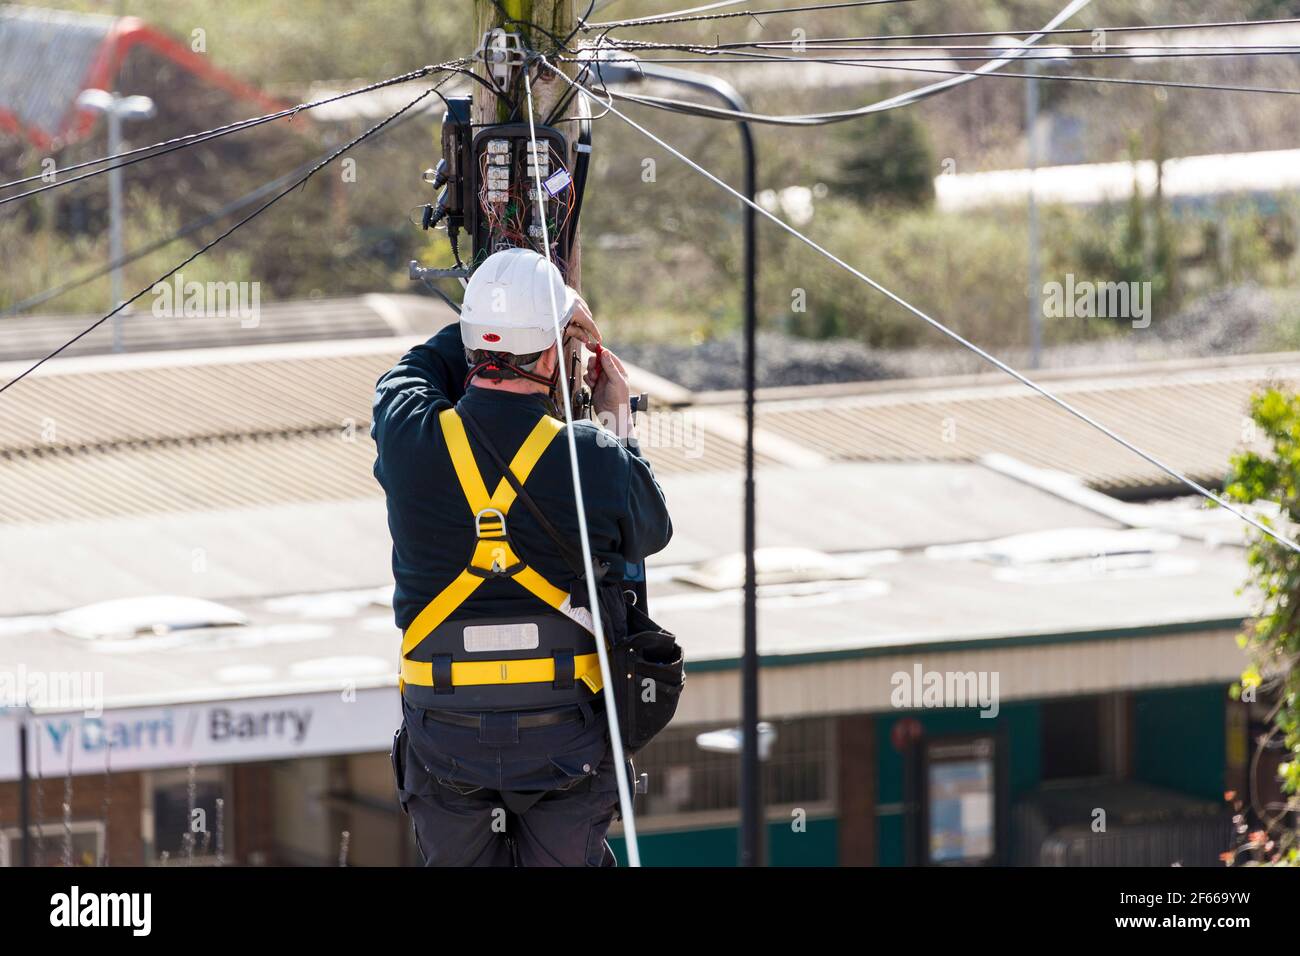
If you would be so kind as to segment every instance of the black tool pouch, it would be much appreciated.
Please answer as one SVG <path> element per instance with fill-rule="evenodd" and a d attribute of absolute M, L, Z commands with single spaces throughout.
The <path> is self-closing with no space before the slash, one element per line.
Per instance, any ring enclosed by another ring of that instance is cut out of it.
<path fill-rule="evenodd" d="M 673 635 L 660 627 L 633 605 L 626 605 L 627 630 L 611 632 L 609 643 L 612 686 L 617 707 L 622 741 L 628 755 L 635 754 L 668 725 L 675 713 L 685 684 L 683 652 Z"/>

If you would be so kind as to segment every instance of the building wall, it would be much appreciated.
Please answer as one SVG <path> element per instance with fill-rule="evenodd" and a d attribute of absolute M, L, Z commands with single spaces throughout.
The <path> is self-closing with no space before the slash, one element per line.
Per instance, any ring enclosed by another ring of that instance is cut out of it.
<path fill-rule="evenodd" d="M 878 829 L 878 850 L 876 864 L 883 866 L 901 866 L 905 863 L 904 822 L 901 806 L 904 796 L 904 756 L 892 745 L 891 732 L 897 720 L 911 717 L 920 723 L 926 736 L 1004 732 L 1006 744 L 1005 765 L 1011 801 L 1038 784 L 1040 777 L 1040 743 L 1038 706 L 1036 702 L 1003 704 L 997 718 L 981 718 L 977 710 L 934 710 L 898 711 L 876 717 Z"/>
<path fill-rule="evenodd" d="M 1134 776 L 1141 781 L 1210 800 L 1221 801 L 1226 786 L 1225 781 L 1227 688 L 1221 684 L 1135 693 L 1133 710 L 1135 745 Z"/>
<path fill-rule="evenodd" d="M 637 834 L 643 866 L 711 867 L 736 865 L 739 857 L 739 828 L 736 824 L 712 828 Z M 769 864 L 775 866 L 835 866 L 838 862 L 838 820 L 833 817 L 807 820 L 806 830 L 798 833 L 787 820 L 769 821 L 766 833 L 766 848 Z M 621 837 L 609 840 L 621 866 L 627 865 L 625 841 Z"/>
<path fill-rule="evenodd" d="M 266 763 L 234 764 L 230 769 L 231 804 L 234 828 L 234 862 L 241 865 L 259 865 L 276 862 L 273 852 L 275 838 L 272 805 L 273 790 L 271 764 Z"/>
<path fill-rule="evenodd" d="M 142 778 L 139 772 L 126 772 L 103 776 L 82 776 L 72 778 L 71 815 L 73 822 L 106 822 L 106 849 L 109 866 L 137 866 L 145 863 L 141 832 Z M 29 782 L 31 825 L 43 824 L 47 839 L 47 849 L 39 863 L 54 865 L 60 863 L 62 842 L 58 835 L 62 828 L 65 782 L 63 778 L 48 778 L 41 782 Z M 19 782 L 0 783 L 0 830 L 20 826 Z M 94 865 L 96 861 L 76 860 L 77 865 Z M 38 787 L 42 792 L 38 809 Z M 51 846 L 50 830 L 55 830 Z M 14 856 L 19 852 L 15 843 Z"/>
<path fill-rule="evenodd" d="M 768 861 L 776 866 L 899 865 L 904 864 L 903 759 L 890 737 L 897 722 L 915 718 L 927 737 L 997 732 L 1004 743 L 1005 797 L 1012 803 L 1041 784 L 1042 721 L 1039 700 L 1004 704 L 997 719 L 982 719 L 976 710 L 926 710 L 844 715 L 835 720 L 833 768 L 835 813 L 816 812 L 799 827 L 783 808 L 766 828 Z M 351 857 L 354 864 L 409 862 L 404 849 L 409 829 L 387 800 L 390 778 L 384 754 L 344 761 L 334 758 L 235 765 L 230 768 L 231 862 L 243 865 L 270 863 L 335 863 L 340 829 L 352 830 L 361 842 Z M 1227 688 L 1213 684 L 1134 692 L 1129 705 L 1132 779 L 1204 799 L 1221 800 L 1227 752 Z M 147 777 L 133 772 L 73 778 L 73 821 L 108 821 L 107 851 L 112 865 L 146 864 L 140 832 Z M 686 829 L 665 829 L 641 834 L 642 861 L 648 866 L 731 866 L 738 859 L 738 828 L 734 814 L 728 822 Z M 43 785 L 43 822 L 60 827 L 63 779 L 47 779 Z M 0 829 L 18 825 L 18 784 L 0 782 Z M 331 761 L 339 761 L 349 785 L 332 789 L 351 796 L 351 802 L 341 808 L 326 779 Z M 621 862 L 627 862 L 622 839 L 610 840 Z M 57 863 L 55 838 L 44 862 Z M 32 785 L 32 815 L 38 813 Z M 344 808 L 353 816 L 337 817 Z"/>
<path fill-rule="evenodd" d="M 1040 700 L 1003 704 L 997 718 L 982 718 L 976 710 L 924 710 L 845 715 L 836 721 L 837 814 L 810 821 L 806 833 L 794 833 L 786 820 L 769 821 L 770 862 L 774 865 L 866 865 L 901 866 L 905 863 L 904 760 L 890 737 L 896 723 L 908 717 L 918 721 L 927 737 L 998 732 L 1005 748 L 1003 814 L 1009 814 L 1010 805 L 1042 784 L 1042 720 Z M 1199 797 L 1221 799 L 1226 755 L 1225 686 L 1215 684 L 1134 693 L 1129 707 L 1132 779 Z M 731 866 L 738 856 L 738 826 L 732 825 L 641 834 L 641 852 L 645 865 Z M 621 860 L 625 859 L 622 841 L 612 841 Z"/>
<path fill-rule="evenodd" d="M 875 864 L 877 856 L 877 746 L 876 723 L 879 718 L 869 714 L 856 714 L 838 718 L 836 733 L 836 763 L 839 864 L 846 866 L 870 866 Z"/>
<path fill-rule="evenodd" d="M 1002 702 L 1211 684 L 1227 684 L 1237 679 L 1248 660 L 1234 640 L 1240 628 L 1214 625 L 1205 629 L 1145 628 L 1100 633 L 1083 638 L 1072 635 L 998 642 L 971 641 L 971 647 L 938 646 L 922 650 L 901 648 L 897 653 L 848 653 L 807 658 L 791 655 L 766 660 L 760 674 L 760 697 L 765 720 L 859 713 L 892 713 L 893 674 L 910 671 L 920 658 L 928 672 L 999 672 Z M 740 683 L 733 662 L 704 661 L 691 664 L 692 690 L 683 696 L 674 725 L 732 725 L 740 716 Z"/>

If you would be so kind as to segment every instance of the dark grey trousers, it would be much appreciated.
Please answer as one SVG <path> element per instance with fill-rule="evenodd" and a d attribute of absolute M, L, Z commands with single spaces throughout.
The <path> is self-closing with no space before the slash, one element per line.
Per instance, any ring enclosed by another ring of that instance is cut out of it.
<path fill-rule="evenodd" d="M 484 714 L 478 728 L 455 726 L 436 721 L 421 710 L 404 703 L 405 722 L 393 745 L 399 800 L 411 818 L 419 850 L 426 866 L 598 866 L 615 864 L 605 837 L 619 803 L 604 714 L 586 708 L 576 719 L 546 727 L 519 729 L 516 714 Z"/>

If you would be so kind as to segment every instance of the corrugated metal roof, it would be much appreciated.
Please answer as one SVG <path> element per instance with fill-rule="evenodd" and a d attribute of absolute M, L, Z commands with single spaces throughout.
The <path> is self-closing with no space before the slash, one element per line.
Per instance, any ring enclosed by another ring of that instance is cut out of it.
<path fill-rule="evenodd" d="M 374 383 L 411 344 L 410 338 L 393 338 L 146 355 L 92 357 L 48 365 L 6 393 L 0 404 L 0 523 L 27 523 L 159 512 L 165 513 L 369 497 L 381 492 L 371 473 L 375 450 L 368 434 Z M 654 411 L 643 432 L 666 440 L 647 442 L 646 452 L 661 473 L 710 472 L 739 469 L 744 457 L 739 443 L 723 435 L 687 435 L 687 442 L 677 442 L 677 411 Z"/>
<path fill-rule="evenodd" d="M 807 586 L 763 584 L 760 591 L 762 653 L 784 655 L 966 643 L 1023 634 L 1078 633 L 1243 617 L 1252 599 L 1236 592 L 1244 574 L 1242 549 L 1184 540 L 1133 566 L 1108 567 L 1093 560 L 1009 566 L 958 552 L 939 559 L 921 545 L 1066 529 L 1117 533 L 1113 523 L 1051 494 L 977 466 L 834 464 L 822 469 L 775 469 L 760 476 L 760 542 L 766 548 L 798 545 L 864 568 L 862 579 L 811 581 Z M 208 638 L 195 635 L 196 653 L 222 662 L 279 664 L 309 656 L 353 653 L 354 641 L 367 641 L 384 656 L 396 646 L 390 610 L 360 606 L 290 622 L 275 619 L 297 602 L 260 603 L 275 595 L 390 586 L 390 545 L 381 498 L 245 507 L 264 482 L 288 489 L 287 475 L 296 468 L 311 492 L 337 464 L 362 478 L 370 459 L 363 440 L 350 447 L 324 436 L 331 448 L 293 442 L 231 451 L 250 471 L 231 466 L 197 475 L 187 460 L 171 484 L 166 456 L 143 464 L 162 468 L 145 492 L 171 496 L 184 513 L 127 515 L 36 524 L 0 524 L 0 553 L 23 555 L 9 566 L 0 597 L 0 660 L 49 661 L 68 645 L 49 636 L 47 623 L 21 619 L 111 598 L 171 594 L 234 602 L 259 625 L 286 623 L 329 625 L 321 646 L 274 649 L 251 642 L 199 651 Z M 666 475 L 664 483 L 677 532 L 668 550 L 650 559 L 651 608 L 657 620 L 681 636 L 693 661 L 735 659 L 741 641 L 740 588 L 702 589 L 677 577 L 687 566 L 736 554 L 741 545 L 738 475 Z M 167 691 L 211 687 L 211 666 L 190 668 L 191 653 L 172 646 L 139 654 L 108 654 L 97 661 L 112 670 L 114 693 L 145 691 L 165 670 Z M 137 477 L 105 468 L 82 473 L 84 489 L 122 487 Z M 203 511 L 200 496 L 220 483 L 228 510 Z M 153 673 L 133 685 L 132 668 L 147 661 Z M 1006 691 L 1015 693 L 1017 672 L 1003 669 Z M 841 507 L 828 506 L 844 488 L 855 492 Z M 811 680 L 804 692 L 819 695 L 826 685 Z"/>
<path fill-rule="evenodd" d="M 294 341 L 320 341 L 421 333 L 430 334 L 457 319 L 447 305 L 428 297 L 406 294 L 373 294 L 363 296 L 265 303 L 259 306 L 256 324 L 245 327 L 237 317 L 154 317 L 146 306 L 123 318 L 123 351 L 130 352 L 206 348 Z M 0 318 L 0 361 L 34 359 L 48 354 L 94 323 L 101 315 L 37 315 Z M 62 352 L 63 356 L 103 354 L 112 351 L 112 319 Z"/>
<path fill-rule="evenodd" d="M 88 654 L 105 673 L 110 706 L 139 695 L 156 700 L 230 695 L 246 689 L 243 680 L 220 680 L 220 668 L 255 665 L 273 669 L 280 692 L 309 689 L 292 683 L 293 664 L 308 659 L 396 654 L 398 637 L 379 591 L 390 583 L 388 537 L 380 499 L 182 515 L 173 521 L 147 516 L 35 526 L 0 526 L 0 551 L 25 555 L 0 593 L 0 665 L 22 660 L 31 670 L 64 668 L 69 653 Z M 970 559 L 937 562 L 919 548 L 883 555 L 862 582 L 825 582 L 799 591 L 768 584 L 760 587 L 760 652 L 770 657 L 877 653 L 892 666 L 882 671 L 850 660 L 823 660 L 782 688 L 780 708 L 823 713 L 832 700 L 882 707 L 900 655 L 921 656 L 928 669 L 970 670 L 954 652 L 983 652 L 982 665 L 1001 673 L 1006 699 L 1019 699 L 1049 683 L 1054 694 L 1176 682 L 1191 676 L 1227 680 L 1245 664 L 1227 623 L 1189 657 L 1161 670 L 1153 650 L 1123 630 L 1160 629 L 1146 636 L 1169 642 L 1203 622 L 1234 622 L 1249 613 L 1250 599 L 1235 592 L 1244 572 L 1242 551 L 1185 541 L 1146 568 L 1029 579 L 1011 578 L 998 564 Z M 179 633 L 104 648 L 58 633 L 40 616 L 99 600 L 161 594 L 200 596 L 230 604 L 253 620 L 250 628 Z M 907 475 L 929 488 L 964 477 L 970 482 L 962 506 L 951 505 L 952 528 L 931 517 L 928 533 L 953 536 L 1020 525 L 1048 529 L 1096 523 L 1087 513 L 1039 491 L 969 466 L 909 466 Z M 822 473 L 786 470 L 778 480 L 783 500 L 808 502 L 827 484 L 864 481 L 880 494 L 801 537 L 793 516 L 765 506 L 763 534 L 793 535 L 836 556 L 862 543 L 885 513 L 916 500 L 915 487 L 889 473 L 897 466 L 837 464 Z M 651 611 L 678 636 L 695 664 L 736 660 L 742 641 L 740 592 L 708 592 L 672 578 L 658 556 L 652 559 Z M 716 508 L 688 491 L 694 479 L 669 478 L 665 486 L 680 530 L 718 556 L 739 548 L 738 528 L 718 528 Z M 695 719 L 721 719 L 734 703 L 734 680 L 694 708 Z M 1048 650 L 986 642 L 1032 635 L 1057 635 Z M 374 590 L 355 601 L 330 599 L 334 590 Z M 357 672 L 357 686 L 373 686 L 393 678 Z M 1080 648 L 1067 647 L 1104 631 L 1119 632 Z M 895 515 L 896 531 L 912 534 Z"/>
<path fill-rule="evenodd" d="M 13 523 L 347 499 L 380 494 L 371 474 L 374 447 L 367 436 L 373 385 L 409 345 L 409 338 L 379 339 L 81 359 L 51 364 L 6 393 L 0 404 L 0 522 Z M 759 466 L 841 461 L 872 462 L 976 461 L 993 452 L 1076 476 L 1096 488 L 1129 493 L 1174 486 L 1158 469 L 1019 386 L 968 383 L 955 386 L 872 383 L 862 393 L 805 391 L 809 397 L 759 402 Z M 1300 356 L 1282 356 L 1250 363 L 1193 363 L 1055 380 L 1051 386 L 1086 412 L 1201 482 L 1217 482 L 1244 436 L 1248 396 L 1268 381 L 1300 377 Z M 703 490 L 719 472 L 735 472 L 742 466 L 740 407 L 713 405 L 692 424 L 693 409 L 656 411 L 641 427 L 648 456 L 662 474 L 700 473 Z"/>
<path fill-rule="evenodd" d="M 84 643 L 55 632 L 41 615 L 105 598 L 168 594 L 231 600 L 254 621 L 249 628 L 176 635 L 122 649 L 89 648 L 109 677 L 110 704 L 131 699 L 221 699 L 232 694 L 310 689 L 300 662 L 388 655 L 397 642 L 390 611 L 364 600 L 266 600 L 277 594 L 383 588 L 389 583 L 389 542 L 364 423 L 372 382 L 410 342 L 395 339 L 76 359 L 48 367 L 0 399 L 0 515 L 0 554 L 13 555 L 0 596 L 0 662 L 22 660 L 30 669 L 53 668 Z M 928 669 L 993 669 L 1003 674 L 1007 699 L 1229 677 L 1243 666 L 1227 625 L 1250 613 L 1241 549 L 1185 539 L 1134 564 L 1068 561 L 1007 566 L 960 552 L 933 553 L 925 547 L 1033 532 L 1116 533 L 1116 520 L 987 467 L 879 462 L 974 457 L 990 449 L 1102 477 L 1104 467 L 1130 468 L 1049 405 L 1003 385 L 926 386 L 903 382 L 760 403 L 760 427 L 828 458 L 824 466 L 768 467 L 758 477 L 762 546 L 812 548 L 835 561 L 871 561 L 862 579 L 760 587 L 760 652 L 808 666 L 765 669 L 777 710 L 794 714 L 881 706 L 899 660 L 922 653 Z M 741 548 L 739 447 L 716 422 L 693 441 L 652 449 L 678 529 L 671 546 L 650 561 L 653 614 L 678 635 L 696 664 L 735 660 L 743 630 L 739 588 L 702 589 L 678 577 L 688 564 L 732 557 Z M 1054 382 L 1067 396 L 1178 464 L 1214 460 L 1240 436 L 1241 413 L 1230 411 L 1260 381 L 1300 372 L 1300 360 L 1150 369 Z M 734 720 L 736 682 L 705 674 L 709 689 L 687 720 Z M 19 434 L 43 408 L 55 408 L 56 444 Z M 1052 646 L 982 646 L 983 641 L 1054 634 Z M 260 688 L 220 669 L 257 666 L 269 676 Z M 392 677 L 357 669 L 356 687 L 376 686 Z M 1181 652 L 1172 668 L 1152 667 L 1159 653 Z M 338 415 L 357 414 L 356 432 L 343 431 Z M 1107 630 L 1114 633 L 1083 648 L 1068 645 Z M 1213 635 L 1190 635 L 1202 622 L 1217 622 Z M 859 661 L 826 658 L 854 654 L 893 655 Z M 730 469 L 712 474 L 672 474 L 706 467 Z M 956 422 L 953 442 L 945 442 L 945 418 Z M 739 415 L 738 407 L 716 405 L 715 413 Z"/>
<path fill-rule="evenodd" d="M 1071 473 L 1095 488 L 1117 491 L 1172 487 L 1175 481 L 1139 457 L 1022 386 L 990 385 L 879 393 L 759 403 L 759 426 L 811 447 L 836 461 L 974 461 L 989 453 L 1002 453 L 1032 465 Z M 1261 356 L 1256 365 L 1215 368 L 1213 361 L 1175 372 L 1137 367 L 1121 373 L 1050 383 L 1055 391 L 1089 415 L 1162 460 L 1201 482 L 1218 482 L 1227 470 L 1229 456 L 1241 447 L 1248 430 L 1248 397 L 1268 382 L 1300 378 L 1300 365 L 1293 357 L 1278 363 Z"/>
<path fill-rule="evenodd" d="M 83 449 L 50 454 L 21 454 L 5 456 L 0 471 L 0 522 L 50 522 L 142 513 L 198 511 L 285 503 L 342 500 L 377 495 L 380 490 L 370 471 L 375 448 L 363 428 L 349 437 L 334 428 L 289 436 L 234 437 L 151 444 L 147 446 L 99 451 Z"/>
<path fill-rule="evenodd" d="M 0 451 L 46 452 L 211 437 L 280 434 L 345 427 L 348 421 L 365 431 L 375 382 L 401 356 L 406 343 L 393 338 L 387 351 L 334 356 L 160 365 L 71 374 L 34 375 L 8 391 L 0 403 Z"/>
<path fill-rule="evenodd" d="M 376 453 L 364 418 L 351 429 L 332 424 L 317 429 L 252 436 L 233 435 L 102 447 L 76 446 L 55 451 L 0 453 L 0 523 L 36 523 L 150 513 L 177 513 L 304 502 L 336 501 L 377 496 L 382 492 L 371 472 Z M 648 454 L 659 474 L 735 470 L 741 462 L 742 449 L 721 439 L 710 439 L 706 453 L 689 458 L 679 449 L 649 449 Z"/>

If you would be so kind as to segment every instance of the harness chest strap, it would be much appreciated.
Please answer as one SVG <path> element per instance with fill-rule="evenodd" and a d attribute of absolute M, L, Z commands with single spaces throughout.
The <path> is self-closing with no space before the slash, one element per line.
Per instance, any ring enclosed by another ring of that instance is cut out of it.
<path fill-rule="evenodd" d="M 506 575 L 554 609 L 563 611 L 570 596 L 523 562 L 511 546 L 505 531 L 505 517 L 518 496 L 509 481 L 502 477 L 490 497 L 474 459 L 464 426 L 453 408 L 440 412 L 439 421 L 458 481 L 474 517 L 477 540 L 468 566 L 421 611 L 404 633 L 401 654 L 401 685 L 434 686 L 433 663 L 409 660 L 408 655 L 459 608 L 489 576 Z M 503 684 L 554 681 L 556 664 L 552 657 L 527 660 L 452 662 L 451 684 Z M 549 415 L 543 415 L 508 465 L 521 486 L 564 425 Z M 574 680 L 582 680 L 595 693 L 602 687 L 597 653 L 574 656 Z"/>

